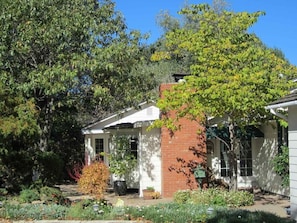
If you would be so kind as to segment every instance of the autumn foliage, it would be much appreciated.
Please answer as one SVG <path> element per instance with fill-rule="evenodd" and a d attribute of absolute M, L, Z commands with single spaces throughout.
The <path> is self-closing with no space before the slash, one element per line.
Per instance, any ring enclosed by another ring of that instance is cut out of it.
<path fill-rule="evenodd" d="M 97 199 L 99 199 L 103 198 L 104 193 L 107 188 L 109 177 L 110 176 L 108 168 L 104 163 L 100 162 L 95 162 L 90 165 L 84 167 L 82 171 L 82 174 L 78 181 L 78 183 L 79 191 L 86 194 L 95 195 Z"/>

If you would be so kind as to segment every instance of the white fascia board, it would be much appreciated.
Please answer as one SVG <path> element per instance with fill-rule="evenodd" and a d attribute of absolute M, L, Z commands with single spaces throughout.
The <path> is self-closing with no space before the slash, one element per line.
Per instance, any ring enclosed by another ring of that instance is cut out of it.
<path fill-rule="evenodd" d="M 95 122 L 86 126 L 85 129 L 89 129 L 93 127 L 99 123 L 103 123 L 113 119 L 114 118 L 119 117 L 124 114 L 128 112 L 134 110 L 138 110 L 133 107 L 129 107 L 129 108 L 124 109 L 119 112 L 105 118 L 101 120 Z M 153 101 L 149 101 L 151 102 L 143 102 L 138 105 L 140 107 L 145 106 L 143 105 L 151 106 L 155 106 L 155 102 Z"/>
<path fill-rule="evenodd" d="M 265 109 L 269 110 L 271 114 L 272 114 L 286 121 L 288 121 L 288 117 L 283 114 L 278 112 L 278 110 L 282 110 L 285 111 L 287 107 L 291 106 L 297 103 L 295 102 L 297 101 L 290 101 L 292 102 L 288 102 L 277 104 L 266 106 Z M 295 103 L 292 103 L 293 102 Z"/>
<path fill-rule="evenodd" d="M 93 134 L 97 134 L 106 133 L 101 129 L 85 129 L 87 130 L 82 130 L 82 134 L 84 135 Z"/>
<path fill-rule="evenodd" d="M 297 105 L 297 101 L 295 100 L 293 101 L 285 102 L 283 103 L 270 105 L 265 107 L 265 108 L 269 110 L 270 109 L 284 108 L 287 107 Z"/>
<path fill-rule="evenodd" d="M 160 111 L 156 106 L 149 106 L 149 107 L 139 110 L 132 114 L 117 120 L 104 126 L 104 128 L 105 128 L 119 124 L 127 123 L 131 123 L 133 124 L 137 122 L 153 121 L 159 119 Z"/>

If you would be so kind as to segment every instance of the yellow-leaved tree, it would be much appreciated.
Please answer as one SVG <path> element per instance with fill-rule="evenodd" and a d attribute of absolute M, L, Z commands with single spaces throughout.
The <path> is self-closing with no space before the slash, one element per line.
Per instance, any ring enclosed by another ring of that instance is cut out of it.
<path fill-rule="evenodd" d="M 185 77 L 185 81 L 175 86 L 169 91 L 164 92 L 164 98 L 160 99 L 157 104 L 164 115 L 174 110 L 177 117 L 173 118 L 165 115 L 154 123 L 154 127 L 166 126 L 175 131 L 179 118 L 183 117 L 200 122 L 207 126 L 207 117 L 215 117 L 220 118 L 217 125 L 228 129 L 227 139 L 220 138 L 227 147 L 229 173 L 231 188 L 237 189 L 237 163 L 235 143 L 237 139 L 236 129 L 244 130 L 248 125 L 259 125 L 269 118 L 269 112 L 265 110 L 265 106 L 270 102 L 286 95 L 294 84 L 290 79 L 297 73 L 297 68 L 289 63 L 277 50 L 266 47 L 256 35 L 248 32 L 250 28 L 264 12 L 249 13 L 245 12 L 232 12 L 224 10 L 218 12 L 207 4 L 198 4 L 182 9 L 180 13 L 191 18 L 192 22 L 196 21 L 196 28 L 182 27 L 169 31 L 166 35 L 166 44 L 167 48 L 165 52 L 156 52 L 152 59 L 157 60 L 166 60 L 188 52 L 194 60 L 190 66 L 190 74 Z M 281 74 L 286 74 L 284 79 Z"/>

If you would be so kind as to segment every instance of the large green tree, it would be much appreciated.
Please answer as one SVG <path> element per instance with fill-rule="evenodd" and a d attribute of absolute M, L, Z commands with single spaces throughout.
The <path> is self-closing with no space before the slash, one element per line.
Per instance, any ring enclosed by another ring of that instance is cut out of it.
<path fill-rule="evenodd" d="M 131 72 L 142 59 L 143 48 L 141 41 L 143 37 L 141 33 L 133 30 L 129 31 L 121 14 L 115 10 L 115 4 L 110 0 L 31 0 L 25 1 L 18 0 L 14 1 L 0 1 L 0 93 L 1 97 L 0 112 L 0 133 L 2 141 L 3 151 L 31 150 L 40 151 L 61 150 L 66 151 L 65 146 L 74 151 L 81 148 L 81 140 L 79 127 L 88 120 L 101 117 L 107 113 L 114 112 L 127 106 L 134 105 L 150 97 L 149 90 L 155 87 L 153 77 L 142 73 Z M 65 137 L 69 137 L 70 143 L 67 143 Z M 56 148 L 61 144 L 63 148 Z M 15 141 L 20 142 L 15 146 Z"/>
<path fill-rule="evenodd" d="M 185 78 L 185 82 L 177 85 L 169 91 L 164 93 L 164 97 L 158 101 L 158 105 L 164 114 L 175 111 L 176 117 L 166 116 L 154 125 L 159 126 L 165 125 L 176 131 L 179 118 L 184 117 L 201 122 L 205 126 L 209 117 L 218 117 L 218 126 L 224 126 L 228 128 L 229 132 L 228 140 L 223 140 L 228 147 L 229 164 L 231 172 L 231 187 L 237 189 L 236 143 L 238 139 L 234 129 L 238 128 L 244 130 L 247 125 L 259 124 L 267 118 L 268 114 L 264 107 L 270 102 L 288 93 L 293 83 L 287 80 L 296 74 L 297 68 L 289 64 L 287 60 L 283 59 L 276 50 L 266 48 L 256 35 L 248 32 L 249 28 L 265 13 L 259 12 L 254 13 L 242 12 L 237 13 L 224 10 L 218 11 L 206 4 L 200 4 L 182 9 L 180 13 L 190 15 L 193 21 L 197 23 L 197 28 L 179 28 L 166 34 L 166 51 L 155 53 L 153 59 L 157 60 L 164 59 L 169 59 L 173 56 L 188 52 L 196 59 L 190 66 L 190 75 Z M 281 74 L 286 74 L 286 78 L 281 78 Z"/>

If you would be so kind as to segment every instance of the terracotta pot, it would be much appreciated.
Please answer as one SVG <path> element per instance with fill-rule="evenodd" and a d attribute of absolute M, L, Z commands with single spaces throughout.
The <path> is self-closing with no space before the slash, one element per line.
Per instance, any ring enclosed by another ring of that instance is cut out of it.
<path fill-rule="evenodd" d="M 143 189 L 143 197 L 145 200 L 152 199 L 153 199 L 152 192 L 153 194 L 154 190 Z"/>

